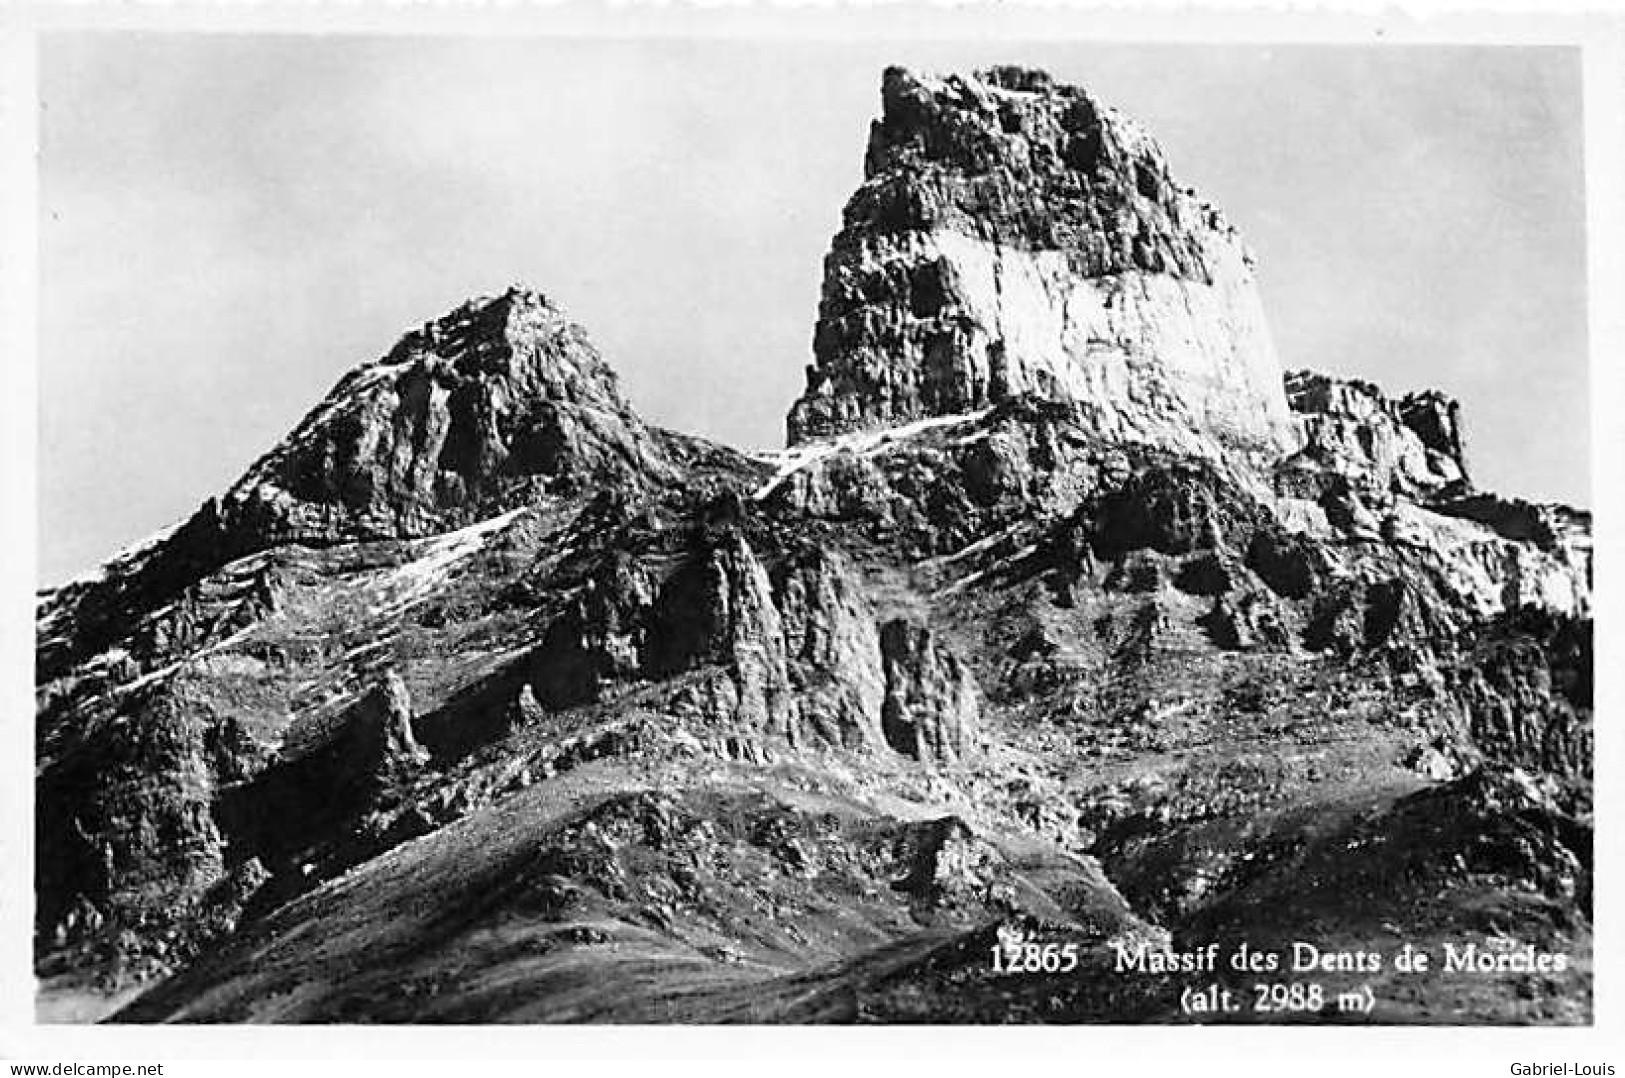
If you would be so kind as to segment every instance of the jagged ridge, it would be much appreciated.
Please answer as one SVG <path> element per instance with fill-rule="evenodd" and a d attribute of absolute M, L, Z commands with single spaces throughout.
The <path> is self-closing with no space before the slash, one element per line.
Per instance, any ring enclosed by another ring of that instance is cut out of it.
<path fill-rule="evenodd" d="M 1220 214 L 1171 179 L 1162 150 L 1141 128 L 1076 88 L 1056 85 L 1045 74 L 1010 68 L 939 80 L 892 67 L 882 80 L 883 117 L 872 126 L 864 185 L 853 195 L 828 256 L 807 389 L 787 419 L 791 444 L 854 430 L 976 409 L 1024 393 L 1071 402 L 1080 412 L 1081 425 L 1107 440 L 1163 443 L 1184 452 L 1282 451 L 1294 440 L 1274 351 L 1253 282 L 1251 257 Z"/>

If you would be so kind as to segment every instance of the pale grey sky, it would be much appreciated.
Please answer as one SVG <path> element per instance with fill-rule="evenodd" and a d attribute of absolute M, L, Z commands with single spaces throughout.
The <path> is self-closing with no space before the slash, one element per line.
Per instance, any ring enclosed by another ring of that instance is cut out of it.
<path fill-rule="evenodd" d="M 863 147 L 886 63 L 946 72 L 1010 61 L 1044 67 L 1143 120 L 1165 145 L 1176 175 L 1222 207 L 1259 252 L 1264 298 L 1284 364 L 1370 378 L 1394 393 L 1434 385 L 1462 399 L 1475 478 L 1508 494 L 1589 504 L 1584 215 L 1579 61 L 1575 50 L 1446 47 L 1204 46 L 1037 43 L 164 36 L 103 33 L 47 37 L 42 45 L 40 580 L 54 583 L 193 510 L 284 434 L 348 368 L 384 353 L 404 331 L 477 294 L 520 279 L 549 294 L 589 330 L 648 419 L 743 447 L 778 445 L 809 354 L 822 257 L 861 169 Z"/>

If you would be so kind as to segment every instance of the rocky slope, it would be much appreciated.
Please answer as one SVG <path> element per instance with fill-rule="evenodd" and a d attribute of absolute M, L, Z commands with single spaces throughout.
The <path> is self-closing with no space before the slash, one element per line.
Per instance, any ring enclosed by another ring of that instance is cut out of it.
<path fill-rule="evenodd" d="M 1583 1022 L 1590 1015 L 1591 713 L 1590 524 L 1583 512 L 1499 498 L 1471 486 L 1456 404 L 1433 392 L 1391 401 L 1373 386 L 1277 369 L 1240 240 L 1169 175 L 1161 150 L 1125 118 L 1034 71 L 936 79 L 888 70 L 865 173 L 830 253 L 808 393 L 791 408 L 789 449 L 750 456 L 644 424 L 578 327 L 523 288 L 464 305 L 348 375 L 285 440 L 178 529 L 39 599 L 36 956 L 43 1014 L 134 1021 L 1179 1021 L 1185 977 L 1117 972 L 1116 949 L 1310 939 L 1329 949 L 1515 940 L 1572 956 L 1564 971 L 1321 977 L 1329 989 L 1372 987 L 1382 1022 Z M 1050 941 L 1078 949 L 1067 972 L 1001 973 L 991 953 Z M 1235 1020 L 1351 1020 L 1347 1013 L 1245 1013 Z"/>

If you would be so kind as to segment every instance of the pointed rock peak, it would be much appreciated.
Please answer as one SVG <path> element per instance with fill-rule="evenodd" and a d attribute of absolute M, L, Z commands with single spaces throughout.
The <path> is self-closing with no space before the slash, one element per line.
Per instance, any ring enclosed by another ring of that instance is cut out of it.
<path fill-rule="evenodd" d="M 382 357 L 350 370 L 301 422 L 221 496 L 210 498 L 185 522 L 115 564 L 93 581 L 55 596 L 43 617 L 73 623 L 74 628 L 41 648 L 41 670 L 52 670 L 107 645 L 122 624 L 120 611 L 158 605 L 229 561 L 292 542 L 317 547 L 347 542 L 423 538 L 462 528 L 521 507 L 541 493 L 571 494 L 595 487 L 629 492 L 675 481 L 680 471 L 667 456 L 670 439 L 648 429 L 620 393 L 616 376 L 582 330 L 542 294 L 517 284 L 498 295 L 478 297 L 406 334 Z"/>
<path fill-rule="evenodd" d="M 598 355 L 586 332 L 543 294 L 518 283 L 497 295 L 476 297 L 406 335 L 384 358 L 355 370 L 346 381 L 362 382 L 408 365 L 420 365 L 445 382 L 492 377 L 507 380 L 519 392 L 630 415 L 633 411 L 621 394 L 617 375 Z"/>
<path fill-rule="evenodd" d="M 254 465 L 221 500 L 217 515 L 234 548 L 242 550 L 295 541 L 318 545 L 360 539 L 415 538 L 458 528 L 513 508 L 538 490 L 580 486 L 610 479 L 640 483 L 670 475 L 659 444 L 620 393 L 617 378 L 582 330 L 541 294 L 516 286 L 496 296 L 474 299 L 403 337 L 384 357 L 350 371 L 283 441 Z"/>
<path fill-rule="evenodd" d="M 1004 66 L 968 76 L 932 77 L 891 67 L 882 78 L 882 117 L 871 126 L 864 182 L 849 200 L 828 257 L 807 390 L 787 417 L 790 444 L 971 411 L 1027 394 L 1076 404 L 1080 423 L 1106 441 L 1156 444 L 1187 453 L 1275 457 L 1297 446 L 1247 250 L 1218 212 L 1173 180 L 1160 147 L 1138 124 L 1039 71 Z"/>

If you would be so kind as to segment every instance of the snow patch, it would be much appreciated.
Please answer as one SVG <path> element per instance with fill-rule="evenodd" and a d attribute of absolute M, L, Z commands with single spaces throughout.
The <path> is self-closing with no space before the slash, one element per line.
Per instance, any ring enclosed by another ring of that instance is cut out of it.
<path fill-rule="evenodd" d="M 982 539 L 975 541 L 955 552 L 931 559 L 921 564 L 944 567 L 986 551 L 1007 538 L 1028 522 L 1018 521 Z"/>
<path fill-rule="evenodd" d="M 939 598 L 960 593 L 988 577 L 996 571 L 1028 558 L 1037 552 L 1038 544 L 1028 544 L 1008 556 L 982 569 L 973 572 L 938 589 L 932 593 L 932 598 Z"/>
<path fill-rule="evenodd" d="M 444 580 L 452 566 L 482 549 L 490 537 L 504 529 L 527 509 L 521 506 L 500 515 L 453 532 L 418 542 L 417 557 L 388 571 L 378 585 L 391 594 L 391 604 L 378 612 L 382 616 L 393 615 L 423 600 Z"/>
<path fill-rule="evenodd" d="M 929 417 L 901 425 L 877 430 L 857 432 L 783 450 L 758 452 L 750 455 L 756 460 L 776 466 L 777 471 L 752 494 L 753 500 L 762 500 L 795 473 L 841 453 L 851 453 L 861 456 L 870 456 L 891 445 L 930 430 L 979 422 L 992 412 L 992 407 L 973 412 Z"/>

